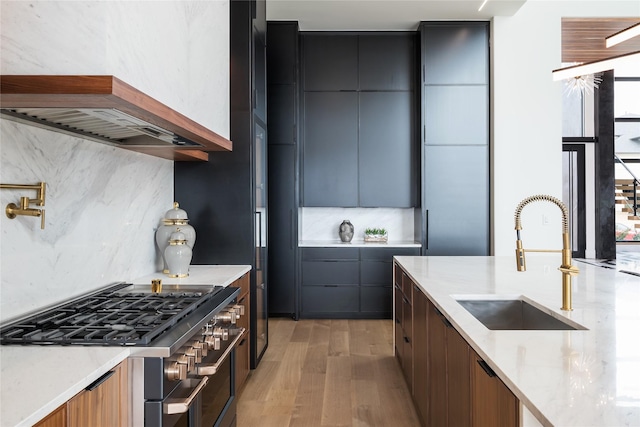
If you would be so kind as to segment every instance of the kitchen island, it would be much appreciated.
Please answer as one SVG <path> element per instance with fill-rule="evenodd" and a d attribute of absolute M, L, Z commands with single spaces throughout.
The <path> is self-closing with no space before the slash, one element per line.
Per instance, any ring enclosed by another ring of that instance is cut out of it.
<path fill-rule="evenodd" d="M 557 269 L 560 263 L 560 256 L 531 256 L 527 257 L 527 272 L 517 272 L 515 257 L 394 257 L 395 261 L 468 343 L 473 350 L 485 361 L 524 406 L 524 413 L 536 417 L 532 424 L 562 426 L 640 426 L 640 346 L 638 342 L 638 327 L 640 323 L 640 277 L 584 263 L 573 261 L 580 271 L 573 279 L 573 311 L 561 311 L 561 274 Z M 554 316 L 585 328 L 578 330 L 490 330 L 457 302 L 462 299 L 483 299 L 489 296 L 501 298 L 524 298 L 544 307 Z M 414 343 L 421 338 L 414 336 Z M 525 419 L 524 425 L 532 423 Z"/>
<path fill-rule="evenodd" d="M 122 361 L 143 351 L 144 347 L 115 346 L 107 347 L 89 346 L 25 345 L 1 345 L 0 350 L 0 427 L 30 426 L 39 421 Z M 215 265 L 213 266 L 190 266 L 190 277 L 172 279 L 161 273 L 153 274 L 132 280 L 132 284 L 150 284 L 150 279 L 161 278 L 163 284 L 184 285 L 228 286 L 249 271 L 251 267 L 247 265 Z"/>

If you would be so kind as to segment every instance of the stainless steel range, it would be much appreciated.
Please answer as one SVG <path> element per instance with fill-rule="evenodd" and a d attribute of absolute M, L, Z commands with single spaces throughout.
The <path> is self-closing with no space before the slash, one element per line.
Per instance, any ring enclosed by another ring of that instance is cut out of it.
<path fill-rule="evenodd" d="M 245 330 L 236 326 L 236 320 L 244 314 L 244 307 L 235 303 L 240 288 L 202 285 L 163 285 L 161 292 L 152 292 L 152 285 L 134 285 L 121 283 L 18 320 L 0 328 L 0 344 L 43 345 L 126 346 L 131 346 L 132 425 L 137 427 L 200 426 L 235 426 L 234 347 Z"/>

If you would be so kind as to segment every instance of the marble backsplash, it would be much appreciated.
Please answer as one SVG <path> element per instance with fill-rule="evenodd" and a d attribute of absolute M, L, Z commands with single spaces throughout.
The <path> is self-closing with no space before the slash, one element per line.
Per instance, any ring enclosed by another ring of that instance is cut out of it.
<path fill-rule="evenodd" d="M 160 268 L 160 255 L 155 246 L 155 231 L 161 219 L 173 203 L 173 162 L 6 120 L 0 118 L 0 179 L 1 183 L 30 184 L 46 181 L 45 230 L 40 230 L 40 218 L 22 216 L 12 219 L 0 214 L 1 237 L 0 246 L 0 321 L 5 321 L 118 281 L 124 281 L 152 273 Z M 35 191 L 1 189 L 0 200 L 3 209 L 9 203 L 18 203 L 21 196 L 35 198 Z"/>
<path fill-rule="evenodd" d="M 39 218 L 21 217 L 12 220 L 0 214 L 2 239 L 0 243 L 0 321 L 5 321 L 118 281 L 131 280 L 154 272 L 161 266 L 160 255 L 156 250 L 154 235 L 160 220 L 173 204 L 173 162 L 45 130 L 0 119 L 0 180 L 4 183 L 47 183 L 45 230 L 40 230 Z M 229 63 L 229 1 L 154 1 L 34 0 L 36 1 L 0 1 L 0 70 L 2 74 L 84 74 L 113 75 L 227 138 L 230 132 Z M 4 189 L 0 191 L 2 207 L 19 201 L 19 197 L 36 195 Z"/>
<path fill-rule="evenodd" d="M 366 228 L 384 228 L 388 231 L 389 241 L 414 241 L 414 209 L 386 208 L 301 208 L 299 218 L 299 240 L 306 241 L 329 241 L 339 239 L 338 231 L 340 223 L 347 218 L 354 225 L 354 240 L 364 239 L 364 232 Z"/>

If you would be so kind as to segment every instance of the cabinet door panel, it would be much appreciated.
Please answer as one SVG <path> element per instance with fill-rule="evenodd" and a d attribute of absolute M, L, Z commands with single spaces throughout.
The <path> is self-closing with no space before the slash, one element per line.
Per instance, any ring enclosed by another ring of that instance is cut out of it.
<path fill-rule="evenodd" d="M 268 220 L 268 226 L 270 237 L 268 264 L 270 290 L 268 294 L 269 302 L 269 312 L 281 314 L 296 313 L 295 294 L 296 278 L 297 223 L 296 219 L 297 211 L 295 204 L 295 165 L 296 151 L 294 145 L 271 145 L 268 150 L 268 162 L 269 171 L 268 190 L 270 201 L 270 206 Z M 271 210 L 271 206 L 277 207 Z"/>
<path fill-rule="evenodd" d="M 478 85 L 476 86 L 426 86 L 424 91 L 425 105 L 425 124 L 427 131 L 425 135 L 425 144 L 432 145 L 487 145 L 489 128 L 489 98 L 487 85 Z"/>
<path fill-rule="evenodd" d="M 375 313 L 389 315 L 392 311 L 392 296 L 393 288 L 390 284 L 386 286 L 364 286 L 360 288 L 360 311 L 366 313 Z"/>
<path fill-rule="evenodd" d="M 447 327 L 447 370 L 448 374 L 447 391 L 448 397 L 447 418 L 450 426 L 465 427 L 471 425 L 471 407 L 470 403 L 471 395 L 470 388 L 471 386 L 470 381 L 469 346 L 459 333 L 452 327 Z"/>
<path fill-rule="evenodd" d="M 361 285 L 365 286 L 378 285 L 388 285 L 390 286 L 393 280 L 392 275 L 393 277 L 391 262 L 375 261 L 364 260 L 360 262 L 360 275 Z"/>
<path fill-rule="evenodd" d="M 348 207 L 356 207 L 358 202 L 358 98 L 355 92 L 307 92 L 304 96 L 304 122 L 303 173 L 303 206 Z"/>
<path fill-rule="evenodd" d="M 352 260 L 357 261 L 359 258 L 358 248 L 328 248 L 306 247 L 301 249 L 302 255 L 302 261 L 347 261 Z"/>
<path fill-rule="evenodd" d="M 359 288 L 356 286 L 307 286 L 302 288 L 302 313 L 306 316 L 316 313 L 334 313 L 357 312 L 359 308 Z"/>
<path fill-rule="evenodd" d="M 470 255 L 475 256 L 488 255 L 489 247 L 489 239 L 488 150 L 487 146 L 425 146 L 425 176 L 424 180 L 425 204 L 427 219 L 426 255 Z M 469 214 L 470 208 L 474 214 Z"/>
<path fill-rule="evenodd" d="M 401 286 L 397 284 L 394 284 L 394 319 L 393 319 L 395 327 L 394 328 L 395 338 L 394 342 L 395 348 L 395 355 L 401 367 L 403 367 L 402 364 L 404 343 L 404 335 L 402 327 L 403 309 L 403 300 Z"/>
<path fill-rule="evenodd" d="M 68 407 L 67 405 L 69 427 L 84 427 L 88 426 L 97 427 L 109 427 L 119 425 L 122 420 L 121 415 L 124 408 L 121 408 L 121 394 L 123 387 L 121 382 L 122 366 L 118 366 L 104 376 L 105 380 L 98 380 L 96 386 L 91 385 L 68 401 Z"/>
<path fill-rule="evenodd" d="M 302 39 L 303 47 L 303 86 L 305 91 L 324 91 L 357 90 L 358 86 L 358 57 L 357 53 L 358 49 L 357 37 L 340 35 L 304 35 Z"/>
<path fill-rule="evenodd" d="M 358 262 L 344 261 L 304 261 L 302 264 L 302 287 L 312 285 L 352 285 L 357 286 L 359 283 L 359 273 Z"/>
<path fill-rule="evenodd" d="M 482 367 L 483 360 L 471 349 L 470 354 L 471 362 L 470 366 L 471 372 L 471 385 L 472 395 L 471 399 L 472 417 L 472 425 L 478 427 L 491 425 L 492 426 L 509 427 L 519 425 L 519 419 L 518 400 L 513 394 L 496 375 Z"/>
<path fill-rule="evenodd" d="M 447 426 L 447 370 L 446 347 L 446 327 L 441 318 L 441 316 L 433 304 L 429 302 L 428 307 L 428 342 L 429 354 L 428 359 L 429 373 L 428 392 L 429 396 L 428 415 L 428 420 L 427 425 L 432 426 Z"/>
<path fill-rule="evenodd" d="M 250 370 L 250 366 L 249 331 L 247 331 L 235 350 L 236 378 L 235 377 L 236 391 L 241 390 L 245 383 Z"/>
<path fill-rule="evenodd" d="M 428 338 L 427 323 L 428 299 L 415 285 L 413 288 L 413 311 L 414 315 L 413 324 L 413 335 L 414 339 L 413 348 L 414 355 L 413 358 L 414 367 L 413 376 L 413 393 L 416 409 L 423 425 L 427 425 L 428 407 L 428 386 L 429 382 L 428 373 Z"/>
<path fill-rule="evenodd" d="M 488 78 L 488 23 L 483 22 L 473 23 L 467 22 L 465 23 L 435 23 L 423 24 L 423 54 L 426 59 L 424 67 L 424 79 L 427 84 L 484 84 Z"/>
<path fill-rule="evenodd" d="M 68 405 L 64 404 L 47 416 L 42 420 L 34 425 L 34 427 L 67 427 L 67 406 Z"/>
<path fill-rule="evenodd" d="M 362 92 L 359 98 L 360 107 L 359 172 L 359 205 L 363 207 L 411 207 L 415 205 L 416 169 L 413 154 L 415 145 L 414 140 L 414 100 L 412 92 Z"/>
<path fill-rule="evenodd" d="M 267 109 L 268 113 L 269 133 L 269 145 L 278 144 L 295 144 L 296 140 L 296 125 L 295 121 L 296 117 L 295 113 L 296 103 L 296 87 L 293 83 L 288 85 L 282 84 L 270 84 L 268 88 L 269 92 Z M 294 161 L 291 166 L 296 166 Z"/>
<path fill-rule="evenodd" d="M 414 86 L 414 74 L 416 58 L 415 36 L 411 34 L 372 34 L 372 35 L 359 35 L 359 90 L 412 90 Z"/>
<path fill-rule="evenodd" d="M 390 247 L 386 248 L 374 247 L 364 247 L 360 249 L 360 259 L 365 260 L 374 260 L 387 261 L 391 262 L 393 260 L 393 256 L 419 256 L 420 247 L 412 248 L 414 247 Z"/>
<path fill-rule="evenodd" d="M 298 38 L 298 28 L 297 23 L 272 21 L 267 23 L 268 42 L 267 51 L 267 79 L 270 84 L 290 84 L 295 82 L 297 78 L 296 74 L 298 58 L 296 54 L 298 49 L 297 36 Z"/>

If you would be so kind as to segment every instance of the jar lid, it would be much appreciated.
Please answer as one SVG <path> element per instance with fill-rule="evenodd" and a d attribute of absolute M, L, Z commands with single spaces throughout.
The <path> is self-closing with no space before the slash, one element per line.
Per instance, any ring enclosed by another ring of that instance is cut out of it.
<path fill-rule="evenodd" d="M 174 207 L 166 212 L 164 220 L 167 221 L 174 221 L 178 220 L 182 221 L 186 221 L 189 219 L 185 210 L 179 208 L 179 206 L 178 202 L 174 202 Z"/>
<path fill-rule="evenodd" d="M 177 243 L 182 242 L 186 242 L 186 235 L 179 230 L 181 229 L 177 229 L 177 231 L 173 232 L 170 236 L 169 242 Z"/>

